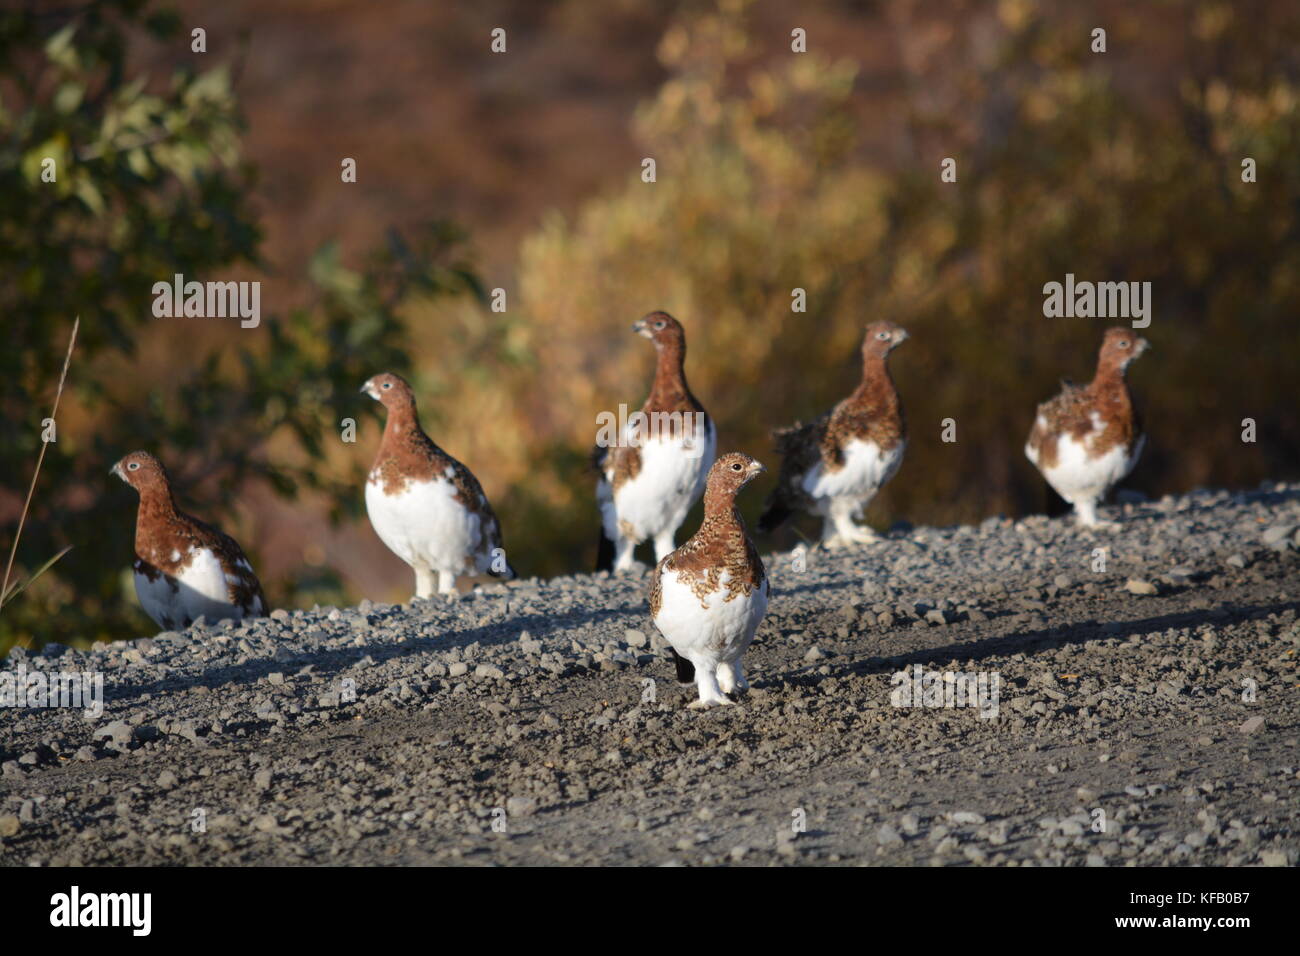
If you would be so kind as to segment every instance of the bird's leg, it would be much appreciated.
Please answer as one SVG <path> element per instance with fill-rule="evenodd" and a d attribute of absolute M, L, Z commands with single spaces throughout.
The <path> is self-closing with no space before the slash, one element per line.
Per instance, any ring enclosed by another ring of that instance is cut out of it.
<path fill-rule="evenodd" d="M 656 564 L 675 550 L 674 533 L 675 529 L 667 529 L 654 536 L 654 547 Z"/>
<path fill-rule="evenodd" d="M 824 532 L 823 543 L 826 547 L 831 548 L 858 543 L 868 543 L 878 540 L 877 534 L 869 528 L 857 525 L 853 520 L 852 515 L 857 506 L 851 499 L 834 499 L 831 504 L 827 521 L 833 532 L 828 541 Z"/>
<path fill-rule="evenodd" d="M 689 709 L 702 710 L 708 709 L 714 706 L 727 706 L 733 703 L 724 696 L 719 687 L 719 683 L 715 675 L 715 668 L 710 663 L 695 660 L 696 680 L 699 696 L 697 700 L 688 705 Z"/>
<path fill-rule="evenodd" d="M 1077 514 L 1079 525 L 1083 527 L 1102 530 L 1109 530 L 1118 527 L 1117 523 L 1098 519 L 1096 512 L 1096 508 L 1099 498 L 1082 498 L 1073 502 Z"/>
<path fill-rule="evenodd" d="M 415 597 L 422 599 L 432 598 L 434 591 L 434 576 L 430 570 L 418 566 L 414 568 L 416 579 L 416 590 Z"/>
<path fill-rule="evenodd" d="M 616 555 L 613 569 L 615 573 L 630 571 L 634 566 L 634 555 L 636 542 L 629 538 L 620 534 L 616 541 Z"/>
<path fill-rule="evenodd" d="M 845 543 L 839 535 L 834 521 L 830 517 L 823 518 L 822 534 L 820 543 L 823 548 L 832 549 L 843 547 Z"/>
<path fill-rule="evenodd" d="M 439 593 L 445 595 L 457 595 L 456 582 L 456 576 L 454 572 L 446 571 L 438 571 L 439 589 Z"/>
<path fill-rule="evenodd" d="M 748 690 L 749 685 L 743 674 L 740 659 L 730 662 L 723 662 L 719 664 L 717 671 L 717 680 L 722 693 L 728 695 L 735 695 Z"/>

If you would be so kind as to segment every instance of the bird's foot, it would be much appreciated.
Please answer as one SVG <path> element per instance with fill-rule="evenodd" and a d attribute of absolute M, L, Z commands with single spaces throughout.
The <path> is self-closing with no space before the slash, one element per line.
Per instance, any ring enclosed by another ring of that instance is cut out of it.
<path fill-rule="evenodd" d="M 734 706 L 735 702 L 724 697 L 717 698 L 698 699 L 692 702 L 688 705 L 688 709 L 695 710 L 707 710 L 716 706 Z"/>
<path fill-rule="evenodd" d="M 636 577 L 643 576 L 648 572 L 648 567 L 645 563 L 635 560 L 625 565 L 613 568 L 613 574 L 617 576 L 623 576 Z"/>
<path fill-rule="evenodd" d="M 821 543 L 824 548 L 833 550 L 852 547 L 857 545 L 874 543 L 881 540 L 877 534 L 869 528 L 855 526 L 851 529 L 846 529 L 823 539 Z"/>
<path fill-rule="evenodd" d="M 736 678 L 722 670 L 718 675 L 719 688 L 723 694 L 732 699 L 741 696 L 749 690 L 749 683 L 743 676 Z"/>
<path fill-rule="evenodd" d="M 1120 526 L 1119 522 L 1108 520 L 1096 519 L 1090 522 L 1080 522 L 1079 527 L 1084 529 L 1102 531 L 1108 532 L 1117 530 Z"/>

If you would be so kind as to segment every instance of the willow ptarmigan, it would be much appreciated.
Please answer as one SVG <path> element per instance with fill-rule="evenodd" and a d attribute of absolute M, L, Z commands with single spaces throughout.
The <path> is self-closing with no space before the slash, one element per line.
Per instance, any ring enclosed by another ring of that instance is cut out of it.
<path fill-rule="evenodd" d="M 1125 327 L 1114 327 L 1105 332 L 1093 381 L 1083 388 L 1065 381 L 1060 395 L 1038 406 L 1036 418 L 1025 447 L 1025 454 L 1057 493 L 1074 506 L 1080 525 L 1109 527 L 1112 523 L 1097 521 L 1096 507 L 1110 489 L 1132 471 L 1146 441 L 1125 380 L 1128 365 L 1150 347 L 1148 342 Z"/>
<path fill-rule="evenodd" d="M 758 527 L 764 534 L 777 528 L 796 508 L 823 517 L 822 545 L 828 548 L 876 540 L 872 529 L 854 523 L 882 486 L 895 474 L 902 460 L 906 444 L 905 425 L 898 394 L 888 370 L 887 359 L 891 351 L 909 337 L 906 331 L 890 322 L 881 320 L 868 326 L 862 349 L 863 369 L 860 383 L 853 393 L 814 421 L 774 432 L 776 450 L 783 458 L 777 485 L 766 502 Z"/>
<path fill-rule="evenodd" d="M 598 472 L 597 499 L 603 522 L 597 569 L 621 572 L 633 569 L 635 547 L 652 538 L 657 562 L 673 551 L 676 531 L 702 492 L 716 449 L 715 426 L 691 391 L 684 374 L 685 334 L 679 322 L 664 312 L 652 312 L 634 324 L 632 330 L 652 341 L 658 357 L 651 391 L 638 416 L 631 417 L 613 447 L 596 446 L 591 461 Z"/>
<path fill-rule="evenodd" d="M 268 609 L 258 580 L 240 546 L 230 537 L 176 508 L 168 474 L 157 458 L 141 450 L 127 455 L 114 465 L 111 472 L 135 489 L 139 496 L 135 540 L 134 584 L 142 607 L 158 626 L 168 630 L 186 628 L 201 616 L 210 622 L 264 616 Z"/>
<path fill-rule="evenodd" d="M 765 613 L 770 589 L 762 562 L 735 505 L 738 491 L 765 469 L 761 464 L 740 452 L 720 456 L 708 474 L 704 502 L 704 519 L 698 531 L 683 545 L 659 561 L 653 573 L 649 599 L 652 619 L 672 648 L 679 682 L 696 681 L 699 697 L 689 706 L 697 710 L 732 703 L 725 695 L 748 689 L 740 661 Z"/>
<path fill-rule="evenodd" d="M 361 390 L 387 408 L 387 420 L 378 452 L 366 484 L 365 497 L 370 524 L 386 546 L 415 570 L 417 598 L 432 598 L 436 576 L 440 594 L 455 594 L 457 577 L 486 573 L 509 580 L 515 572 L 506 560 L 498 521 L 476 477 L 461 463 L 446 453 L 425 434 L 418 420 L 414 395 L 407 381 L 388 372 L 369 378 Z"/>

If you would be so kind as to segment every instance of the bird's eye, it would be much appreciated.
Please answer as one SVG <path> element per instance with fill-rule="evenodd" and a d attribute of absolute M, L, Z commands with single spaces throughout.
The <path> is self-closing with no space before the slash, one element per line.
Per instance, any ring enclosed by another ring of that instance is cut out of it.
<path fill-rule="evenodd" d="M 128 469 L 133 471 L 138 470 L 139 466 L 139 462 L 133 462 L 128 464 Z"/>
<path fill-rule="evenodd" d="M 391 383 L 386 382 L 382 384 L 382 388 L 386 389 L 390 389 L 391 387 Z"/>
<path fill-rule="evenodd" d="M 1121 340 L 1118 344 L 1120 348 L 1129 348 L 1130 344 L 1128 340 Z"/>
<path fill-rule="evenodd" d="M 661 321 L 656 322 L 655 327 L 657 329 L 663 329 L 665 326 L 665 322 L 661 320 Z"/>
<path fill-rule="evenodd" d="M 877 338 L 880 340 L 885 340 L 889 338 L 889 333 L 882 331 L 877 334 Z"/>
<path fill-rule="evenodd" d="M 737 471 L 738 472 L 742 470 L 742 467 L 740 463 L 733 463 L 732 467 L 733 471 Z"/>

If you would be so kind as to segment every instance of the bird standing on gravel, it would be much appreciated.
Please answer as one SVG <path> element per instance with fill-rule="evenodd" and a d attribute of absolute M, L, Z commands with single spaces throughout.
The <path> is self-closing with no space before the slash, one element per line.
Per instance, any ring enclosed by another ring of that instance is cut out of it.
<path fill-rule="evenodd" d="M 396 374 L 386 373 L 371 377 L 360 390 L 386 407 L 387 419 L 380 445 L 364 491 L 368 514 L 373 529 L 386 546 L 415 570 L 417 598 L 432 598 L 436 573 L 439 593 L 455 594 L 457 576 L 487 573 L 507 580 L 515 575 L 505 556 L 498 521 L 476 477 L 461 463 L 447 454 L 426 435 L 419 423 L 414 396 L 409 384 Z"/>
<path fill-rule="evenodd" d="M 136 490 L 139 496 L 135 540 L 134 584 L 141 606 L 159 627 L 168 630 L 186 628 L 201 616 L 210 621 L 264 616 L 268 610 L 259 581 L 240 546 L 229 536 L 177 509 L 168 476 L 161 462 L 148 452 L 135 451 L 118 461 L 110 471 Z"/>
<path fill-rule="evenodd" d="M 679 322 L 665 312 L 652 312 L 634 324 L 632 330 L 652 341 L 658 357 L 650 394 L 643 405 L 639 422 L 630 421 L 612 446 L 596 446 L 591 461 L 598 473 L 597 498 L 603 524 L 596 570 L 628 571 L 633 568 L 635 547 L 647 539 L 653 539 L 656 561 L 664 559 L 675 547 L 675 533 L 702 492 L 717 445 L 714 425 L 688 386 L 684 372 L 685 334 Z"/>
<path fill-rule="evenodd" d="M 1124 327 L 1113 327 L 1105 332 L 1093 381 L 1083 388 L 1065 381 L 1061 394 L 1039 406 L 1024 452 L 1056 492 L 1073 505 L 1081 526 L 1110 527 L 1115 523 L 1098 521 L 1095 508 L 1113 486 L 1132 471 L 1146 442 L 1125 378 L 1128 365 L 1149 348 L 1149 343 Z"/>
<path fill-rule="evenodd" d="M 653 573 L 649 600 L 652 619 L 671 647 L 680 683 L 696 682 L 699 696 L 689 707 L 699 709 L 733 703 L 725 696 L 748 689 L 740 661 L 767 609 L 769 586 L 763 565 L 736 507 L 737 492 L 765 469 L 760 463 L 741 453 L 730 453 L 718 459 L 708 474 L 704 502 L 704 520 L 694 536 L 658 563 Z"/>
<path fill-rule="evenodd" d="M 783 458 L 777 485 L 768 498 L 757 528 L 765 534 L 775 530 L 797 509 L 823 517 L 822 545 L 829 548 L 873 541 L 877 537 L 871 528 L 854 523 L 882 486 L 892 478 L 901 463 L 906 445 L 905 426 L 899 397 L 886 364 L 891 351 L 908 338 L 908 332 L 890 322 L 880 321 L 868 326 L 862 349 L 863 368 L 861 382 L 852 394 L 814 421 L 775 431 L 775 449 Z"/>

